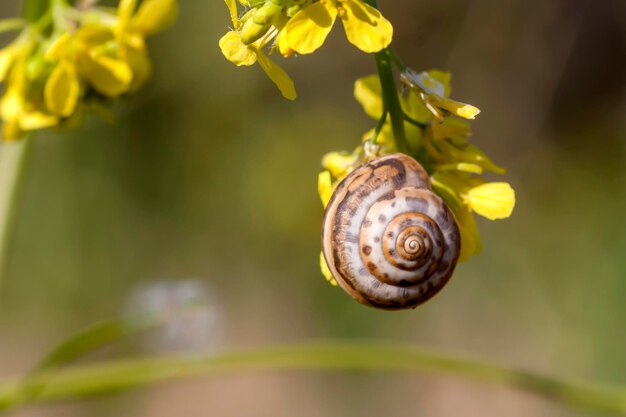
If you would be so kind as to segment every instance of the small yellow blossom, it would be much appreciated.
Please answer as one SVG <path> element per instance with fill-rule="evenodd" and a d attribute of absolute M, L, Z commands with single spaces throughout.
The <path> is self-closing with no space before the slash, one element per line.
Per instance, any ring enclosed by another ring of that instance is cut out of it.
<path fill-rule="evenodd" d="M 346 35 L 350 43 L 366 53 L 378 52 L 388 46 L 393 36 L 393 28 L 390 22 L 375 8 L 359 0 L 321 0 L 302 9 L 291 18 L 285 27 L 287 41 L 293 50 L 301 54 L 309 54 L 321 47 L 332 28 L 335 21 L 338 16 L 342 21 Z"/>
<path fill-rule="evenodd" d="M 34 108 L 29 102 L 29 88 L 26 70 L 26 64 L 27 58 L 31 51 L 29 47 L 24 47 L 19 53 L 14 56 L 11 66 L 10 74 L 8 74 L 6 91 L 0 100 L 0 117 L 3 122 L 2 136 L 6 140 L 12 140 L 17 139 L 25 132 L 41 129 L 53 126 L 58 123 L 58 119 Z"/>
<path fill-rule="evenodd" d="M 121 0 L 116 11 L 92 6 L 79 11 L 63 2 L 50 2 L 52 19 L 43 16 L 42 21 L 26 26 L 17 40 L 0 50 L 0 82 L 5 82 L 4 94 L 0 100 L 0 117 L 4 123 L 3 130 L 5 139 L 15 139 L 25 132 L 60 125 L 67 127 L 73 126 L 81 117 L 83 111 L 102 108 L 96 101 L 105 102 L 105 98 L 115 98 L 135 91 L 145 83 L 152 70 L 145 43 L 145 38 L 167 27 L 175 19 L 177 11 L 177 0 L 144 0 L 138 5 L 137 0 Z M 84 96 L 89 96 L 89 103 L 83 101 Z"/>

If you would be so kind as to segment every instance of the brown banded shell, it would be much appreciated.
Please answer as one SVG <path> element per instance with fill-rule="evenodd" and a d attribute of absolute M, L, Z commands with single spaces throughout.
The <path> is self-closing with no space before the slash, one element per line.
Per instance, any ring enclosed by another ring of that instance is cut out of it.
<path fill-rule="evenodd" d="M 455 268 L 460 251 L 460 235 L 454 216 L 443 200 L 432 192 L 428 175 L 421 165 L 411 157 L 401 154 L 392 154 L 373 160 L 358 167 L 338 184 L 326 209 L 322 231 L 322 247 L 324 256 L 331 272 L 340 286 L 359 302 L 373 307 L 391 310 L 413 308 L 431 298 L 447 283 Z"/>

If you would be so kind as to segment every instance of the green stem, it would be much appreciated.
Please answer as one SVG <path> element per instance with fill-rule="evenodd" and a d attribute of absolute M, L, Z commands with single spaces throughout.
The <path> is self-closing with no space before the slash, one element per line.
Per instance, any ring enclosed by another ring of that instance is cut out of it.
<path fill-rule="evenodd" d="M 393 62 L 398 68 L 400 71 L 404 71 L 407 67 L 398 56 L 393 49 L 389 48 L 388 47 L 388 52 L 390 57 Z"/>
<path fill-rule="evenodd" d="M 414 119 L 410 116 L 408 114 L 404 114 L 404 119 L 409 123 L 413 125 L 422 129 L 425 129 L 427 126 L 428 128 L 428 123 L 424 123 Z"/>
<path fill-rule="evenodd" d="M 182 377 L 246 371 L 271 370 L 403 372 L 433 372 L 467 377 L 477 380 L 526 390 L 574 407 L 626 415 L 626 388 L 612 388 L 572 382 L 479 362 L 447 356 L 406 345 L 397 344 L 334 341 L 328 342 L 267 348 L 208 356 L 189 357 L 173 356 L 123 360 L 93 365 L 85 365 L 57 371 L 45 371 L 28 380 L 31 387 L 38 387 L 37 396 L 23 398 L 22 380 L 18 379 L 0 382 L 0 411 L 26 403 L 58 401 L 101 394 Z"/>
<path fill-rule="evenodd" d="M 17 192 L 19 188 L 20 178 L 30 141 L 29 137 L 13 142 L 8 142 L 0 143 L 0 282 L 5 270 L 5 264 L 8 244 L 10 240 L 11 226 L 13 218 Z"/>
<path fill-rule="evenodd" d="M 388 113 L 386 109 L 383 109 L 383 113 L 378 122 L 377 125 L 374 130 L 374 134 L 372 138 L 371 137 L 371 141 L 373 144 L 377 144 L 377 140 L 380 133 L 385 124 L 388 117 Z"/>
<path fill-rule="evenodd" d="M 388 111 L 397 148 L 401 152 L 407 154 L 411 152 L 406 138 L 404 126 L 404 114 L 399 99 L 389 54 L 387 48 L 375 54 L 375 58 L 382 89 L 383 103 L 384 108 Z"/>

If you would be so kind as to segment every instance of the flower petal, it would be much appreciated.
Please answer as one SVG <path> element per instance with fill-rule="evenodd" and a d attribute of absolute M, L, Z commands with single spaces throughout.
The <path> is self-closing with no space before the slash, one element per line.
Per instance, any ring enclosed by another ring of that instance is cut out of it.
<path fill-rule="evenodd" d="M 439 173 L 432 176 L 432 185 L 433 189 L 445 202 L 454 214 L 461 236 L 461 250 L 459 258 L 459 262 L 463 262 L 467 260 L 472 256 L 480 253 L 482 249 L 482 245 L 479 232 L 475 220 L 474 216 L 468 208 L 463 203 L 456 190 L 447 183 L 448 177 Z"/>
<path fill-rule="evenodd" d="M 474 119 L 481 112 L 480 109 L 472 105 L 456 101 L 451 99 L 435 96 L 428 96 L 427 101 L 460 117 L 467 119 Z"/>
<path fill-rule="evenodd" d="M 177 0 L 144 0 L 141 4 L 137 12 L 132 19 L 132 28 L 140 32 L 145 36 L 149 36 L 165 29 L 171 25 L 175 20 L 178 13 Z"/>
<path fill-rule="evenodd" d="M 120 0 L 118 7 L 118 13 L 120 25 L 123 27 L 127 24 L 136 8 L 137 0 Z"/>
<path fill-rule="evenodd" d="M 331 197 L 332 193 L 332 183 L 331 174 L 328 170 L 324 170 L 318 174 L 318 193 L 325 209 Z"/>
<path fill-rule="evenodd" d="M 327 280 L 328 280 L 330 284 L 334 286 L 338 286 L 338 284 L 337 283 L 332 275 L 323 255 L 323 252 L 320 252 L 320 268 L 322 273 Z"/>
<path fill-rule="evenodd" d="M 337 179 L 341 179 L 345 177 L 355 163 L 357 159 L 355 155 L 345 152 L 330 152 L 323 156 L 322 161 L 322 165 L 325 169 L 329 171 L 332 176 Z"/>
<path fill-rule="evenodd" d="M 378 52 L 389 45 L 393 36 L 393 27 L 389 21 L 383 17 L 381 13 L 373 7 L 359 0 L 347 0 L 342 3 L 343 7 L 343 12 L 341 16 L 348 41 L 366 53 L 371 53 Z"/>
<path fill-rule="evenodd" d="M 331 30 L 337 15 L 337 10 L 333 1 L 322 0 L 306 7 L 298 12 L 290 19 L 285 28 L 286 32 L 286 40 L 293 50 L 301 54 L 309 54 L 321 47 Z"/>
<path fill-rule="evenodd" d="M 237 8 L 237 1 L 235 0 L 225 0 L 225 2 L 228 8 L 230 13 L 231 19 L 233 25 L 233 29 L 238 29 L 239 25 L 238 13 Z"/>
<path fill-rule="evenodd" d="M 62 117 L 69 117 L 75 110 L 80 92 L 80 84 L 74 67 L 70 63 L 62 61 L 57 65 L 48 78 L 45 85 L 44 92 L 44 96 L 47 109 L 51 114 Z"/>
<path fill-rule="evenodd" d="M 379 119 L 382 115 L 383 111 L 382 91 L 380 81 L 378 75 L 373 75 L 361 78 L 356 81 L 354 87 L 354 95 L 356 99 L 362 106 L 366 114 L 375 119 Z"/>
<path fill-rule="evenodd" d="M 0 82 L 3 82 L 8 74 L 10 69 L 13 64 L 15 57 L 15 48 L 11 46 L 8 46 L 0 50 Z"/>
<path fill-rule="evenodd" d="M 478 214 L 488 219 L 493 220 L 507 218 L 511 215 L 515 204 L 515 194 L 513 189 L 508 183 L 502 182 L 495 182 L 493 183 L 486 183 L 470 189 L 464 196 L 464 202 Z"/>
<path fill-rule="evenodd" d="M 223 36 L 219 41 L 219 45 L 224 56 L 233 63 L 238 66 L 249 66 L 254 64 L 257 60 L 257 55 L 252 47 L 250 47 L 242 42 L 238 33 L 234 31 L 230 31 Z"/>
<path fill-rule="evenodd" d="M 283 57 L 288 57 L 294 54 L 295 52 L 288 43 L 286 34 L 287 34 L 286 30 L 282 29 L 278 34 L 276 38 L 276 43 L 278 47 L 279 51 Z"/>
<path fill-rule="evenodd" d="M 58 120 L 56 117 L 52 116 L 39 112 L 29 112 L 21 115 L 19 122 L 20 128 L 25 131 L 42 129 L 54 126 L 54 125 L 58 124 Z"/>
<path fill-rule="evenodd" d="M 276 85 L 286 99 L 295 100 L 296 94 L 294 83 L 283 69 L 265 55 L 263 51 L 257 49 L 257 57 L 259 64 L 266 74 Z"/>
<path fill-rule="evenodd" d="M 95 53 L 81 54 L 78 62 L 81 75 L 88 80 L 91 85 L 99 92 L 109 97 L 116 97 L 127 91 L 133 78 L 133 74 L 129 65 L 126 61 L 112 57 Z"/>
<path fill-rule="evenodd" d="M 137 48 L 127 45 L 125 58 L 133 74 L 133 78 L 130 86 L 129 87 L 129 92 L 135 92 L 143 86 L 152 73 L 152 65 L 148 55 L 146 49 L 142 48 Z"/>
<path fill-rule="evenodd" d="M 461 235 L 461 249 L 459 257 L 459 262 L 466 262 L 471 256 L 480 254 L 482 250 L 482 243 L 476 222 L 473 214 L 465 208 L 462 207 L 456 210 L 453 210 Z"/>

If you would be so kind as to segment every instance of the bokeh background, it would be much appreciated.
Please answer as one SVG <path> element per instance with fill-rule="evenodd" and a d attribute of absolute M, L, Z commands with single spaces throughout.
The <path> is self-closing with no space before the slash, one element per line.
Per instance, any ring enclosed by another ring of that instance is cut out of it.
<path fill-rule="evenodd" d="M 348 44 L 339 26 L 318 54 L 281 61 L 297 83 L 299 98 L 295 103 L 284 101 L 259 68 L 236 68 L 222 57 L 216 43 L 229 24 L 227 7 L 219 0 L 182 0 L 178 24 L 150 41 L 156 72 L 146 89 L 120 106 L 116 125 L 93 119 L 71 134 L 47 133 L 38 135 L 32 148 L 21 192 L 7 272 L 0 293 L 0 378 L 26 373 L 53 344 L 92 322 L 121 314 L 142 292 L 176 288 L 176 283 L 204 291 L 214 316 L 197 322 L 177 346 L 222 350 L 323 338 L 361 338 L 410 342 L 445 353 L 458 354 L 550 374 L 626 385 L 626 50 L 626 3 L 620 0 L 498 1 L 485 0 L 381 1 L 384 14 L 395 24 L 395 49 L 415 70 L 439 69 L 452 71 L 454 97 L 477 105 L 484 111 L 473 124 L 473 141 L 508 170 L 507 178 L 517 190 L 518 202 L 512 219 L 497 222 L 479 221 L 485 252 L 458 268 L 453 280 L 439 296 L 415 311 L 387 313 L 365 308 L 325 282 L 318 271 L 319 233 L 322 210 L 315 188 L 320 158 L 327 150 L 352 149 L 374 122 L 365 116 L 351 95 L 355 78 L 375 72 L 373 60 Z M 461 379 L 433 375 L 248 372 L 173 382 L 94 400 L 20 409 L 13 416 L 298 416 L 589 416 L 531 395 Z M 151 339 L 126 350 L 169 349 L 167 342 Z M 19 2 L 6 0 L 0 4 L 1 17 L 16 15 Z M 102 360 L 115 354 L 107 351 L 92 360 Z"/>

